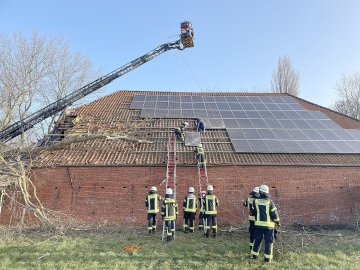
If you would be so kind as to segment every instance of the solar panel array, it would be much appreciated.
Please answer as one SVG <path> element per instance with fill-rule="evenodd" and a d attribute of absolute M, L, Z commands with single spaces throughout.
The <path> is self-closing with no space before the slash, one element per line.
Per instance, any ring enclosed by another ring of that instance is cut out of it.
<path fill-rule="evenodd" d="M 236 152 L 259 153 L 360 153 L 360 130 L 354 129 L 344 129 L 320 111 L 313 111 L 307 110 L 292 97 L 288 96 L 184 96 L 162 95 L 136 95 L 133 99 L 129 109 L 141 109 L 141 118 L 201 118 L 210 124 L 206 127 L 211 129 L 211 123 L 216 123 L 213 128 L 226 128 L 234 148 Z"/>

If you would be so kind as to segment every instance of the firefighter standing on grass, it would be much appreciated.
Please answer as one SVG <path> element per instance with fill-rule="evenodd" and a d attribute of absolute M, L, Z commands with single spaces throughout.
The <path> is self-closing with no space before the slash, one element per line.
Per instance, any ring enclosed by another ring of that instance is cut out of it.
<path fill-rule="evenodd" d="M 156 217 L 159 211 L 159 201 L 161 201 L 161 197 L 157 193 L 157 189 L 154 185 L 150 190 L 145 200 L 145 204 L 147 211 L 148 231 L 149 235 L 155 233 L 156 229 Z"/>
<path fill-rule="evenodd" d="M 215 238 L 217 234 L 217 208 L 219 205 L 219 201 L 217 197 L 213 192 L 213 187 L 212 185 L 208 185 L 207 189 L 207 193 L 204 197 L 203 204 L 204 202 L 205 218 L 205 229 L 204 234 L 207 238 L 209 237 L 209 233 L 212 228 L 213 231 L 213 237 Z"/>
<path fill-rule="evenodd" d="M 243 203 L 244 206 L 248 208 L 249 214 L 248 221 L 249 219 L 249 227 L 250 241 L 249 243 L 250 247 L 250 251 L 252 250 L 254 239 L 254 232 L 255 228 L 254 226 L 255 220 L 255 216 L 252 215 L 251 210 L 252 207 L 255 199 L 259 197 L 259 187 L 255 187 L 252 192 L 250 192 L 249 196 Z"/>
<path fill-rule="evenodd" d="M 203 202 L 205 194 L 206 196 L 206 191 L 202 191 L 199 195 L 198 201 L 199 211 L 199 230 L 204 230 L 204 220 L 205 216 L 204 201 Z"/>
<path fill-rule="evenodd" d="M 163 200 L 161 214 L 162 218 L 165 222 L 166 233 L 167 237 L 167 241 L 170 241 L 174 239 L 175 231 L 175 222 L 177 218 L 178 212 L 178 206 L 174 198 L 173 197 L 173 191 L 170 187 L 166 189 L 165 199 Z"/>
<path fill-rule="evenodd" d="M 275 205 L 271 199 L 270 200 L 269 189 L 267 185 L 261 185 L 259 188 L 259 198 L 255 198 L 254 202 L 251 208 L 251 212 L 255 217 L 255 223 L 254 242 L 253 247 L 251 253 L 251 259 L 256 260 L 258 257 L 261 244 L 263 237 L 265 240 L 265 262 L 271 262 L 273 257 L 273 249 L 274 233 L 275 225 L 280 226 L 280 219 Z"/>
<path fill-rule="evenodd" d="M 195 229 L 195 224 L 194 226 L 195 221 L 195 217 L 198 204 L 197 202 L 197 198 L 194 194 L 194 187 L 190 187 L 187 196 L 184 198 L 183 203 L 184 215 L 183 230 L 185 233 L 189 231 L 192 233 Z"/>

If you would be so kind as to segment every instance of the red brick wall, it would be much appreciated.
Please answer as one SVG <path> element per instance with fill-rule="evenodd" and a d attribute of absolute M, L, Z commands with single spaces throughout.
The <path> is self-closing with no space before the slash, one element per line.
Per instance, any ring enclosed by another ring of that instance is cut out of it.
<path fill-rule="evenodd" d="M 288 223 L 300 222 L 306 224 L 354 224 L 360 209 L 360 168 L 333 167 L 259 166 L 214 166 L 208 168 L 209 181 L 213 185 L 220 201 L 219 215 L 220 223 L 224 224 L 228 223 L 237 224 L 246 220 L 247 212 L 240 202 L 255 185 L 266 184 L 270 187 L 272 197 L 278 207 L 283 224 Z M 165 175 L 165 167 L 59 167 L 46 169 L 35 169 L 33 177 L 39 197 L 42 201 L 45 207 L 71 214 L 83 220 L 90 221 L 105 221 L 111 223 L 144 224 L 146 213 L 144 207 L 145 196 L 152 185 L 157 186 L 162 196 L 165 190 L 165 183 L 160 185 Z M 177 172 L 178 177 L 177 200 L 180 206 L 189 186 L 194 186 L 198 190 L 197 172 L 196 167 L 178 167 Z M 9 217 L 4 212 L 1 218 L 0 223 L 9 223 Z"/>

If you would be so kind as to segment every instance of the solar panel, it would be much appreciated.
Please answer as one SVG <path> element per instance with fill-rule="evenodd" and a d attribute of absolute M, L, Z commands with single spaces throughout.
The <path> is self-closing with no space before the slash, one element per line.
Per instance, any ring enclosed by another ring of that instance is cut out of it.
<path fill-rule="evenodd" d="M 223 121 L 227 129 L 228 128 L 239 128 L 239 125 L 236 119 L 224 119 Z"/>
<path fill-rule="evenodd" d="M 181 106 L 183 110 L 185 109 L 186 110 L 191 109 L 192 111 L 193 107 L 193 104 L 191 103 L 181 103 Z"/>
<path fill-rule="evenodd" d="M 320 149 L 321 153 L 339 153 L 339 150 L 333 146 L 330 142 L 326 141 L 317 141 L 316 144 L 316 146 Z"/>
<path fill-rule="evenodd" d="M 238 102 L 236 96 L 227 96 L 226 99 L 227 102 L 230 103 L 237 103 Z"/>
<path fill-rule="evenodd" d="M 292 140 L 292 138 L 288 132 L 284 129 L 275 129 L 273 130 L 272 130 L 275 135 L 278 139 L 279 140 Z"/>
<path fill-rule="evenodd" d="M 244 133 L 243 133 L 241 129 L 227 129 L 227 132 L 230 138 L 235 139 L 246 139 L 246 137 Z"/>
<path fill-rule="evenodd" d="M 246 110 L 256 110 L 254 106 L 250 103 L 240 103 L 243 109 Z"/>
<path fill-rule="evenodd" d="M 255 128 L 252 123 L 249 119 L 237 119 L 238 123 L 240 128 L 244 129 L 249 128 Z"/>
<path fill-rule="evenodd" d="M 317 147 L 317 146 L 314 142 L 310 141 L 297 141 L 297 142 L 299 145 L 304 151 L 304 152 L 309 153 L 321 153 L 321 151 L 319 147 Z"/>
<path fill-rule="evenodd" d="M 180 96 L 169 96 L 169 102 L 171 102 L 180 103 L 181 99 Z"/>
<path fill-rule="evenodd" d="M 235 118 L 232 112 L 230 111 L 220 111 L 220 114 L 223 119 L 230 118 Z"/>
<path fill-rule="evenodd" d="M 267 153 L 271 151 L 266 147 L 266 146 L 264 142 L 265 141 L 259 140 L 249 140 L 248 142 L 252 151 L 252 152 Z"/>
<path fill-rule="evenodd" d="M 134 96 L 132 101 L 135 102 L 144 102 L 146 97 L 145 95 L 136 95 Z"/>
<path fill-rule="evenodd" d="M 293 139 L 293 140 L 297 141 L 298 140 L 308 140 L 308 139 L 301 130 L 287 130 L 287 131 L 289 134 Z"/>
<path fill-rule="evenodd" d="M 134 101 L 136 102 L 132 102 L 130 106 L 130 109 L 142 109 L 144 104 L 144 102 L 142 101 Z"/>
<path fill-rule="evenodd" d="M 305 152 L 302 148 L 298 143 L 297 141 L 281 141 L 281 142 L 285 148 L 288 154 L 289 153 L 303 153 Z"/>
<path fill-rule="evenodd" d="M 250 146 L 248 141 L 246 140 L 235 140 L 233 141 L 232 142 L 233 146 L 236 152 L 242 153 L 246 153 L 254 151 L 253 150 Z"/>
<path fill-rule="evenodd" d="M 203 122 L 204 121 L 206 125 L 206 129 L 224 129 L 226 128 L 224 123 L 223 119 L 206 118 L 203 118 Z"/>
<path fill-rule="evenodd" d="M 203 97 L 201 96 L 192 96 L 192 102 L 195 103 L 200 102 L 204 102 Z"/>
<path fill-rule="evenodd" d="M 295 98 L 287 96 L 213 96 L 141 95 L 135 95 L 129 109 L 141 110 L 141 118 L 201 118 L 205 121 L 207 129 L 226 129 L 236 152 L 277 153 L 360 153 L 360 130 L 354 129 L 344 129 L 328 117 L 323 112 L 306 110 Z"/>
<path fill-rule="evenodd" d="M 268 128 L 268 127 L 266 123 L 263 119 L 250 119 L 250 120 L 252 123 L 254 127 L 259 128 Z"/>
<path fill-rule="evenodd" d="M 228 104 L 226 103 L 217 103 L 217 106 L 220 111 L 223 110 L 230 110 L 230 108 Z"/>
<path fill-rule="evenodd" d="M 256 129 L 243 129 L 242 131 L 246 138 L 249 139 L 261 139 L 260 135 L 259 134 Z"/>
<path fill-rule="evenodd" d="M 274 140 L 277 139 L 277 138 L 271 129 L 257 129 L 257 131 L 260 136 L 260 138 L 265 140 L 274 139 Z"/>
<path fill-rule="evenodd" d="M 287 151 L 286 149 L 280 141 L 274 140 L 264 140 L 265 146 L 266 144 L 267 149 L 269 149 L 269 152 L 274 153 L 286 153 Z"/>
<path fill-rule="evenodd" d="M 282 127 L 280 123 L 280 122 L 275 119 L 264 119 L 265 122 L 270 129 L 277 129 L 282 128 Z"/>
<path fill-rule="evenodd" d="M 215 98 L 212 96 L 205 96 L 203 97 L 204 101 L 204 102 L 208 102 L 213 103 L 215 102 Z"/>
<path fill-rule="evenodd" d="M 157 101 L 160 102 L 168 102 L 169 100 L 169 96 L 164 95 L 160 95 L 157 97 Z"/>
<path fill-rule="evenodd" d="M 180 97 L 181 99 L 180 98 L 181 102 L 186 102 L 184 103 L 188 102 L 192 102 L 192 97 L 190 96 L 182 96 Z"/>
<path fill-rule="evenodd" d="M 185 132 L 185 145 L 188 146 L 197 146 L 201 143 L 200 134 L 199 132 Z"/>
<path fill-rule="evenodd" d="M 206 112 L 208 112 L 208 117 L 211 118 L 218 119 L 216 118 L 221 118 L 221 115 L 219 111 L 215 110 L 213 111 L 211 110 Z"/>

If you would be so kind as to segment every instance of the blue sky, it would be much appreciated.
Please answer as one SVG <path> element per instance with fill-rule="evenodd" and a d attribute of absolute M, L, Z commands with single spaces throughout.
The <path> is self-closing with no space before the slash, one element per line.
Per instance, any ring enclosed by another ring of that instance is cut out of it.
<path fill-rule="evenodd" d="M 170 51 L 115 81 L 97 96 L 120 90 L 201 91 L 211 90 L 232 91 L 270 89 L 271 76 L 277 64 L 279 56 L 287 55 L 291 58 L 294 68 L 300 73 L 300 97 L 323 106 L 328 106 L 334 101 L 336 94 L 333 86 L 343 72 L 360 71 L 360 1 L 352 0 L 287 1 L 281 0 L 225 1 L 150 1 L 142 0 L 122 1 L 68 0 L 56 1 L 34 0 L 30 1 L 0 0 L 0 34 L 10 34 L 20 29 L 26 34 L 36 31 L 43 35 L 62 35 L 73 50 L 80 52 L 89 58 L 96 67 L 107 73 L 138 57 L 165 42 L 175 41 L 179 32 L 179 23 L 184 20 L 192 20 L 195 32 L 195 47 L 182 51 Z"/>

